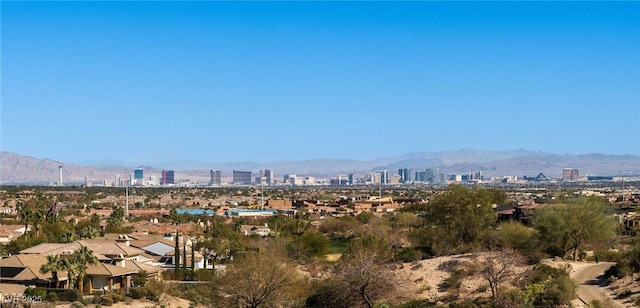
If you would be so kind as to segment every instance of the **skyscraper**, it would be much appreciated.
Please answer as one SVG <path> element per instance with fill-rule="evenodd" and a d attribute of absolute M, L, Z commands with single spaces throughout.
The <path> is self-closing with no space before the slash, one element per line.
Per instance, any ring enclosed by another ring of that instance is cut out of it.
<path fill-rule="evenodd" d="M 243 171 L 233 170 L 233 179 L 232 183 L 236 185 L 248 185 L 252 183 L 251 176 L 252 178 L 252 172 L 250 171 Z"/>
<path fill-rule="evenodd" d="M 63 166 L 61 165 L 59 165 L 59 177 L 58 186 L 64 186 L 63 181 Z"/>
<path fill-rule="evenodd" d="M 412 174 L 411 169 L 403 168 L 399 169 L 398 170 L 398 174 L 400 177 L 400 182 L 403 183 L 407 183 L 413 181 L 413 177 Z"/>
<path fill-rule="evenodd" d="M 579 179 L 579 169 L 565 168 L 563 170 L 563 181 L 575 181 Z"/>
<path fill-rule="evenodd" d="M 162 173 L 161 184 L 165 185 L 170 184 L 175 184 L 174 171 L 172 170 L 162 170 Z"/>
<path fill-rule="evenodd" d="M 258 177 L 256 177 L 256 183 L 262 185 L 270 185 L 275 183 L 275 180 L 273 175 L 273 171 L 269 169 L 263 169 L 265 170 L 260 170 L 259 173 Z"/>
<path fill-rule="evenodd" d="M 210 171 L 210 185 L 221 185 L 221 171 L 211 170 Z"/>
<path fill-rule="evenodd" d="M 440 169 L 438 168 L 427 168 L 429 169 L 425 169 L 425 174 L 424 181 L 435 184 L 437 184 L 441 183 L 440 178 Z"/>
<path fill-rule="evenodd" d="M 136 168 L 134 171 L 134 176 L 135 184 L 142 184 L 144 176 L 144 172 L 143 168 Z"/>
<path fill-rule="evenodd" d="M 389 179 L 388 172 L 387 170 L 382 170 L 384 171 L 380 171 L 380 183 L 377 184 L 387 184 L 389 183 Z"/>
<path fill-rule="evenodd" d="M 265 180 L 267 185 L 269 185 L 274 184 L 274 180 L 273 171 L 269 169 L 265 169 L 264 172 Z"/>

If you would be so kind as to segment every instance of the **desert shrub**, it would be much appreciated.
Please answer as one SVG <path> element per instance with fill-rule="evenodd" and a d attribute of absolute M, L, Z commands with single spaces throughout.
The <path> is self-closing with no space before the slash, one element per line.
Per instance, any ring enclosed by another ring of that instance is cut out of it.
<path fill-rule="evenodd" d="M 101 304 L 105 306 L 112 306 L 114 303 L 113 297 L 110 295 L 105 295 L 101 297 Z"/>
<path fill-rule="evenodd" d="M 194 272 L 193 273 L 195 280 L 200 281 L 212 281 L 216 278 L 216 274 L 214 270 L 205 269 L 201 269 Z"/>
<path fill-rule="evenodd" d="M 74 301 L 70 306 L 70 308 L 84 308 L 85 306 L 82 302 L 78 301 Z"/>
<path fill-rule="evenodd" d="M 160 281 L 156 280 L 150 280 L 152 281 L 148 281 L 145 287 L 147 290 L 146 298 L 152 301 L 156 302 L 160 301 L 161 296 L 166 292 L 166 287 L 164 283 Z"/>
<path fill-rule="evenodd" d="M 416 299 L 401 304 L 397 307 L 402 308 L 424 308 L 437 307 L 436 303 L 430 301 L 426 299 Z"/>
<path fill-rule="evenodd" d="M 56 289 L 56 291 L 59 301 L 74 302 L 78 301 L 82 298 L 80 295 L 78 290 L 64 290 L 60 292 L 57 291 L 60 289 Z"/>
<path fill-rule="evenodd" d="M 625 261 L 620 261 L 615 265 L 613 266 L 608 269 L 604 272 L 605 277 L 609 277 L 622 278 L 627 276 L 631 274 L 632 270 L 630 265 Z"/>
<path fill-rule="evenodd" d="M 143 298 L 147 296 L 148 290 L 147 291 L 146 287 L 131 287 L 129 290 L 129 296 L 134 299 L 139 299 Z"/>
<path fill-rule="evenodd" d="M 133 277 L 133 285 L 136 286 L 141 287 L 145 286 L 146 283 L 148 278 L 148 273 L 145 271 L 143 270 Z"/>
<path fill-rule="evenodd" d="M 24 296 L 35 297 L 33 298 L 38 297 L 42 299 L 46 299 L 47 292 L 46 288 L 38 287 L 34 288 L 26 288 L 24 292 Z"/>
<path fill-rule="evenodd" d="M 534 300 L 533 302 L 535 307 L 554 307 L 570 305 L 571 301 L 576 297 L 577 284 L 567 275 L 556 277 L 544 284 L 544 289 L 542 292 L 535 294 Z"/>
<path fill-rule="evenodd" d="M 396 254 L 395 259 L 399 261 L 407 263 L 410 262 L 421 260 L 423 257 L 423 253 L 419 250 L 413 247 L 405 247 L 396 252 Z"/>
<path fill-rule="evenodd" d="M 568 268 L 557 268 L 541 263 L 534 266 L 533 270 L 528 273 L 526 280 L 527 284 L 531 284 L 542 283 L 547 281 L 553 278 L 561 276 L 568 276 Z"/>
<path fill-rule="evenodd" d="M 349 287 L 343 281 L 331 278 L 315 282 L 312 286 L 312 293 L 306 300 L 305 307 L 325 307 L 346 308 L 352 306 L 343 290 L 347 289 Z"/>
<path fill-rule="evenodd" d="M 626 255 L 623 253 L 618 251 L 607 249 L 603 249 L 605 250 L 600 250 L 596 251 L 594 256 L 586 258 L 587 260 L 592 261 L 596 261 L 596 255 L 597 257 L 597 261 L 616 262 L 623 256 Z"/>
<path fill-rule="evenodd" d="M 463 278 L 469 275 L 467 273 L 464 269 L 457 269 L 451 273 L 451 275 L 438 285 L 441 290 L 445 291 L 449 290 L 454 291 L 458 290 L 461 287 Z"/>
<path fill-rule="evenodd" d="M 54 302 L 58 301 L 58 297 L 56 293 L 54 292 L 50 292 L 52 293 L 48 293 L 46 297 L 46 301 L 50 302 Z"/>

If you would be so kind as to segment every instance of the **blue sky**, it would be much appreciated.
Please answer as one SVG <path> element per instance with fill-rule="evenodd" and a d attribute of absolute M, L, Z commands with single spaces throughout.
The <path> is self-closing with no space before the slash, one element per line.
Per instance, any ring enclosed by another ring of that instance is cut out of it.
<path fill-rule="evenodd" d="M 12 2 L 1 1 L 1 149 L 65 162 L 104 159 L 146 162 L 190 159 L 213 162 L 295 160 L 319 158 L 369 159 L 418 151 L 454 150 L 464 148 L 499 150 L 522 148 L 557 153 L 583 153 L 640 154 L 640 2 L 607 3 L 589 2 L 406 2 Z"/>

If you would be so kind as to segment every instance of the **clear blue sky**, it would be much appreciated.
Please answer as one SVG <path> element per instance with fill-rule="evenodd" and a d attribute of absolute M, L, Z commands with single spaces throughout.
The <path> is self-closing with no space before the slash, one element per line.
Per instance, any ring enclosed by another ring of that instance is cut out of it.
<path fill-rule="evenodd" d="M 368 159 L 420 151 L 452 150 L 466 148 L 497 150 L 522 148 L 557 153 L 585 153 L 640 154 L 640 2 L 607 3 L 507 2 L 411 2 L 407 3 L 325 2 L 1 2 L 1 150 L 70 162 L 103 159 L 145 162 L 192 159 L 213 162 L 295 160 L 318 158 Z"/>

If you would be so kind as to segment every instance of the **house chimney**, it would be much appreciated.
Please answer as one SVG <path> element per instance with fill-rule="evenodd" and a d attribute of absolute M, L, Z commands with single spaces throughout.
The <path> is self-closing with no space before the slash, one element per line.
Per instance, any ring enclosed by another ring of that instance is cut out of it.
<path fill-rule="evenodd" d="M 117 239 L 116 240 L 117 243 L 124 244 L 126 246 L 130 246 L 130 244 L 129 237 L 126 235 L 118 235 Z"/>

